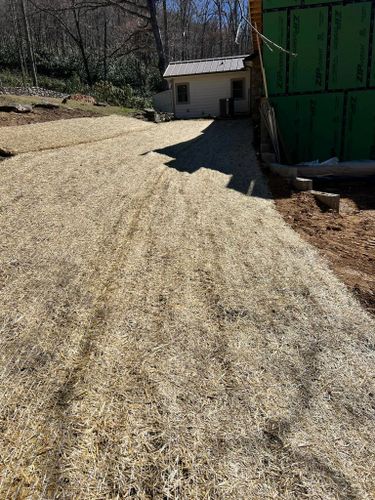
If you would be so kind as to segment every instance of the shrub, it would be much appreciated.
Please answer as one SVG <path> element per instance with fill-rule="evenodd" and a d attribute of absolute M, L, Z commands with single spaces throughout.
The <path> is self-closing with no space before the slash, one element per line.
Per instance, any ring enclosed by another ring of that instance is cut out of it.
<path fill-rule="evenodd" d="M 66 82 L 63 80 L 40 75 L 38 78 L 38 82 L 40 87 L 50 90 L 53 90 L 57 92 L 63 93 L 67 92 L 66 87 Z"/>
<path fill-rule="evenodd" d="M 100 81 L 94 85 L 91 92 L 94 97 L 99 101 L 104 101 L 110 104 L 118 106 L 130 107 L 130 104 L 133 97 L 133 93 L 132 89 L 129 85 L 125 85 L 120 88 L 115 86 L 111 83 L 106 81 Z"/>
<path fill-rule="evenodd" d="M 68 80 L 67 79 L 65 83 L 66 85 L 66 89 L 65 89 L 68 94 L 80 93 L 84 93 L 84 87 L 81 80 L 80 76 L 76 73 L 74 72 Z"/>
<path fill-rule="evenodd" d="M 137 109 L 144 109 L 142 108 L 152 107 L 152 104 L 150 99 L 142 96 L 134 96 L 130 99 L 129 106 L 129 107 Z"/>

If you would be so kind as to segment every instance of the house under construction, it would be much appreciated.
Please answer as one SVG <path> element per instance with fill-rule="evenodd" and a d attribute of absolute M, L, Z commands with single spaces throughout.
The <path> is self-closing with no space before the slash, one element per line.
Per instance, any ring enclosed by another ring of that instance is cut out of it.
<path fill-rule="evenodd" d="M 336 155 L 340 160 L 375 159 L 375 36 L 374 27 L 375 1 L 299 0 L 256 0 L 250 2 L 253 23 L 257 22 L 265 36 L 286 49 L 289 53 L 277 49 L 271 50 L 263 43 L 263 57 L 270 102 L 275 109 L 281 145 L 287 163 L 315 160 L 323 161 Z"/>

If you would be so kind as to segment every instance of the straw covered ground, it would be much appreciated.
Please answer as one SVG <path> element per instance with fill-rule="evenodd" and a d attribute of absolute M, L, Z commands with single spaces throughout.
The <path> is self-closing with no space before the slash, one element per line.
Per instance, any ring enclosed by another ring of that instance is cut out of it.
<path fill-rule="evenodd" d="M 308 243 L 304 242 L 278 215 L 257 166 L 251 146 L 251 126 L 246 122 L 183 121 L 157 125 L 119 117 L 79 119 L 0 130 L 0 147 L 19 153 L 0 164 L 0 498 L 65 499 L 302 499 L 366 499 L 375 498 L 375 387 L 375 324 Z"/>

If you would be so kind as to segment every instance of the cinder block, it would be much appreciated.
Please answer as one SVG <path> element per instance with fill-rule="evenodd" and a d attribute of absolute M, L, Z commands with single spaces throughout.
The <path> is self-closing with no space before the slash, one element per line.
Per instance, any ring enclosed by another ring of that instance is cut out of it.
<path fill-rule="evenodd" d="M 297 178 L 293 179 L 293 184 L 294 188 L 300 191 L 307 191 L 312 190 L 313 186 L 313 182 L 312 179 L 308 179 L 299 177 L 295 177 Z"/>
<path fill-rule="evenodd" d="M 290 179 L 294 179 L 297 177 L 297 173 L 298 171 L 297 167 L 293 167 L 276 163 L 272 163 L 271 162 L 270 167 L 271 172 L 282 177 Z"/>
<path fill-rule="evenodd" d="M 339 212 L 340 204 L 340 196 L 339 194 L 320 192 L 321 191 L 310 190 L 311 194 L 316 197 L 319 201 L 328 207 L 337 212 Z"/>

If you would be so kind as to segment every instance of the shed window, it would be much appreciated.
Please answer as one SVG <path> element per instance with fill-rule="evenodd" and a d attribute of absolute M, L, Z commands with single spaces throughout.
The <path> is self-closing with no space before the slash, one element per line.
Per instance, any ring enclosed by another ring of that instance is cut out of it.
<path fill-rule="evenodd" d="M 235 80 L 232 80 L 232 97 L 235 99 L 244 99 L 244 91 L 245 83 L 244 79 L 239 79 Z"/>
<path fill-rule="evenodd" d="M 185 104 L 189 103 L 189 87 L 187 83 L 183 83 L 185 84 L 180 84 L 176 85 L 177 93 L 177 103 L 180 104 Z"/>

